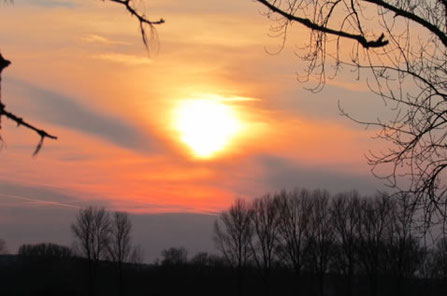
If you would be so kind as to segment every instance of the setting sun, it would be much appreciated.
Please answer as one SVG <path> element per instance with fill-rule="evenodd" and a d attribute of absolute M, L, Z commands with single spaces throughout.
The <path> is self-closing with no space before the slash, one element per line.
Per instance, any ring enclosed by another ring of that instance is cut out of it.
<path fill-rule="evenodd" d="M 198 99 L 194 100 L 187 100 L 180 103 L 175 113 L 175 128 L 179 131 L 182 142 L 189 146 L 197 157 L 204 158 L 212 157 L 215 153 L 224 149 L 239 130 L 239 122 L 234 111 L 231 106 L 226 105 L 217 100 L 207 99 Z"/>

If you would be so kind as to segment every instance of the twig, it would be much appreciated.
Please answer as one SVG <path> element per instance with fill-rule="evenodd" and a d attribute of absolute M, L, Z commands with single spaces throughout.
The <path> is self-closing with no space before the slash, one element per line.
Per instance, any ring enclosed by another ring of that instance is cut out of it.
<path fill-rule="evenodd" d="M 8 60 L 4 59 L 4 58 L 0 53 L 0 121 L 2 116 L 4 116 L 9 119 L 15 122 L 19 126 L 24 126 L 29 129 L 33 130 L 35 132 L 40 136 L 40 140 L 35 149 L 33 153 L 33 157 L 37 155 L 41 149 L 45 138 L 48 138 L 56 140 L 58 138 L 55 136 L 50 134 L 43 130 L 38 128 L 31 124 L 27 122 L 20 117 L 10 112 L 5 109 L 5 105 L 1 101 L 1 72 L 12 63 Z"/>

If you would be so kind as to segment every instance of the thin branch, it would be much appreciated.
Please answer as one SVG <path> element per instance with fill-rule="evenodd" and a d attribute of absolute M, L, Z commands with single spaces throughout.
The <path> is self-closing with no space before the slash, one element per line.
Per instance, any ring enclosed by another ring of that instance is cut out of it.
<path fill-rule="evenodd" d="M 305 26 L 313 30 L 319 31 L 325 33 L 346 38 L 355 40 L 361 44 L 365 49 L 371 48 L 385 47 L 388 43 L 388 40 L 384 40 L 385 36 L 383 32 L 377 40 L 367 40 L 363 35 L 353 34 L 340 30 L 336 30 L 325 27 L 313 22 L 309 19 L 296 16 L 285 11 L 272 4 L 266 0 L 256 0 L 264 5 L 272 11 L 279 14 L 284 17 L 290 21 L 294 21 L 300 23 Z"/>
<path fill-rule="evenodd" d="M 40 140 L 33 154 L 33 156 L 37 155 L 41 148 L 43 144 L 44 139 L 47 138 L 57 140 L 57 137 L 48 133 L 45 131 L 36 127 L 29 123 L 23 120 L 23 118 L 17 116 L 12 113 L 5 110 L 5 105 L 1 103 L 0 104 L 0 117 L 3 115 L 7 117 L 9 119 L 13 121 L 19 126 L 24 126 L 32 130 L 37 133 L 40 137 Z"/>
<path fill-rule="evenodd" d="M 437 36 L 446 47 L 447 45 L 447 37 L 445 33 L 441 31 L 438 27 L 426 20 L 422 18 L 415 14 L 411 13 L 407 11 L 394 6 L 384 1 L 380 0 L 363 0 L 363 1 L 377 5 L 387 9 L 395 13 L 396 16 L 401 16 L 408 19 L 413 21 L 421 25 L 429 30 Z"/>
<path fill-rule="evenodd" d="M 147 38 L 145 29 L 145 25 L 147 25 L 152 29 L 155 25 L 159 25 L 165 23 L 165 19 L 161 18 L 159 20 L 153 21 L 149 20 L 144 14 L 140 13 L 134 8 L 131 6 L 132 0 L 109 0 L 109 1 L 124 5 L 129 13 L 133 16 L 137 18 L 139 22 L 140 31 L 141 33 L 143 42 L 146 48 L 149 48 L 149 46 Z"/>
<path fill-rule="evenodd" d="M 40 140 L 35 149 L 33 156 L 37 155 L 41 149 L 45 138 L 55 139 L 56 141 L 57 137 L 50 134 L 43 130 L 38 128 L 31 124 L 25 121 L 20 117 L 10 112 L 5 109 L 5 105 L 1 101 L 1 72 L 12 63 L 8 60 L 4 59 L 4 58 L 0 53 L 0 120 L 2 116 L 3 116 L 15 122 L 19 126 L 24 126 L 34 131 L 40 136 Z"/>

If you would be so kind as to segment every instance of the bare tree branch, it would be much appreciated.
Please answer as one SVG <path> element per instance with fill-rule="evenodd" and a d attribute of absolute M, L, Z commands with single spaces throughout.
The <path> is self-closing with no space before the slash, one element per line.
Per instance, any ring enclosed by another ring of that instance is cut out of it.
<path fill-rule="evenodd" d="M 413 13 L 407 11 L 384 1 L 380 0 L 361 0 L 363 1 L 374 4 L 394 12 L 396 16 L 401 16 L 405 18 L 413 21 L 421 25 L 426 28 L 437 36 L 442 42 L 447 47 L 447 37 L 445 33 L 441 31 L 438 27 L 426 20 Z"/>
<path fill-rule="evenodd" d="M 10 112 L 5 109 L 5 105 L 1 101 L 1 75 L 3 70 L 12 63 L 8 60 L 4 59 L 4 58 L 0 53 L 0 123 L 1 121 L 1 116 L 5 116 L 7 118 L 15 122 L 19 126 L 24 126 L 34 131 L 40 136 L 40 140 L 36 147 L 34 151 L 33 156 L 37 155 L 41 149 L 45 138 L 55 139 L 56 141 L 57 137 L 52 135 L 41 129 L 37 128 L 33 125 L 27 122 L 20 117 Z"/>
<path fill-rule="evenodd" d="M 140 32 L 141 32 L 142 40 L 146 48 L 149 48 L 149 41 L 147 35 L 145 26 L 147 25 L 150 29 L 151 30 L 151 34 L 154 34 L 154 26 L 162 24 L 166 21 L 162 18 L 158 19 L 160 20 L 153 21 L 149 20 L 144 13 L 141 13 L 136 10 L 133 6 L 133 1 L 131 0 L 108 0 L 125 6 L 127 11 L 134 17 L 136 17 L 139 22 Z"/>
<path fill-rule="evenodd" d="M 302 24 L 310 29 L 337 36 L 355 40 L 361 44 L 365 48 L 369 48 L 382 47 L 387 45 L 388 41 L 383 39 L 386 37 L 383 33 L 375 40 L 368 40 L 362 35 L 353 34 L 340 30 L 336 30 L 328 28 L 324 25 L 320 25 L 314 22 L 307 18 L 302 18 L 289 13 L 279 8 L 273 4 L 266 0 L 256 0 L 263 4 L 271 10 L 279 14 L 284 17 L 290 21 L 294 21 Z"/>

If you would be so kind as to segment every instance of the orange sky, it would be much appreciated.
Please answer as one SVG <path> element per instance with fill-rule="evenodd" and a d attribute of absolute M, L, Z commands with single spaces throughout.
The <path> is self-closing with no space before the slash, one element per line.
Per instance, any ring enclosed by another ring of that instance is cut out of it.
<path fill-rule="evenodd" d="M 0 154 L 0 184 L 14 184 L 17 197 L 24 197 L 24 188 L 44 188 L 55 192 L 48 200 L 70 206 L 100 203 L 112 208 L 138 213 L 189 212 L 211 213 L 224 209 L 237 197 L 253 198 L 268 192 L 293 187 L 326 188 L 334 192 L 355 189 L 364 192 L 373 192 L 379 183 L 370 174 L 364 155 L 370 149 L 378 149 L 378 143 L 369 139 L 372 133 L 339 116 L 338 100 L 354 115 L 369 116 L 383 107 L 367 89 L 347 75 L 330 82 L 322 92 L 313 95 L 294 79 L 300 61 L 293 54 L 294 49 L 306 36 L 298 26 L 293 28 L 290 39 L 282 53 L 272 56 L 265 51 L 279 47 L 280 40 L 267 36 L 270 23 L 262 14 L 262 7 L 252 1 L 229 0 L 225 2 L 214 0 L 173 1 L 147 1 L 149 16 L 165 18 L 167 23 L 157 28 L 158 48 L 148 56 L 141 41 L 137 23 L 119 5 L 97 1 L 44 0 L 38 1 L 28 0 L 0 6 L 0 50 L 13 64 L 3 74 L 3 99 L 9 109 L 59 137 L 58 141 L 48 141 L 37 158 L 30 157 L 38 138 L 28 130 L 3 122 L 2 136 L 6 142 L 6 148 Z M 197 159 L 172 127 L 172 111 L 180 101 L 208 96 L 226 98 L 225 104 L 235 109 L 245 128 L 228 144 L 226 149 L 209 159 Z M 29 206 L 31 202 L 2 196 L 1 203 L 8 206 Z"/>

